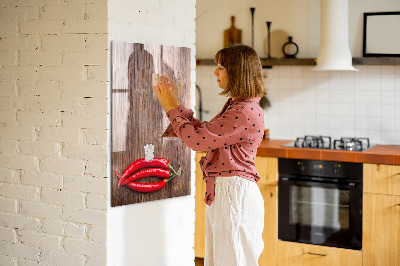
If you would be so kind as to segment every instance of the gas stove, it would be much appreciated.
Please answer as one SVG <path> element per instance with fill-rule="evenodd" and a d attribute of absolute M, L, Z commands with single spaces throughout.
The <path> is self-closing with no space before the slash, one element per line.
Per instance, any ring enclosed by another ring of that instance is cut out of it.
<path fill-rule="evenodd" d="M 295 142 L 289 143 L 282 146 L 288 147 L 305 148 L 328 149 L 340 150 L 351 151 L 363 151 L 371 147 L 369 140 L 369 138 L 343 137 L 332 141 L 332 138 L 329 136 L 323 136 L 307 135 L 303 137 L 298 137 Z"/>

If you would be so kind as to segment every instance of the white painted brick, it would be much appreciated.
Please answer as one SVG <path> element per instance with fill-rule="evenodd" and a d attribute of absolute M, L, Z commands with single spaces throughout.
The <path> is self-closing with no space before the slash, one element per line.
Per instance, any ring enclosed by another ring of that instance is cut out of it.
<path fill-rule="evenodd" d="M 39 80 L 43 80 L 62 81 L 82 80 L 84 76 L 84 71 L 82 67 L 74 66 L 65 66 L 61 65 L 63 66 L 50 67 L 52 66 L 39 66 L 37 69 L 37 77 Z"/>
<path fill-rule="evenodd" d="M 39 193 L 39 191 L 37 187 L 29 186 L 18 184 L 6 183 L 2 182 L 1 184 L 0 182 L 0 195 L 4 196 L 5 197 L 17 199 L 34 200 L 38 199 Z"/>
<path fill-rule="evenodd" d="M 0 196 L 0 211 L 16 213 L 17 211 L 18 203 L 16 199 Z"/>
<path fill-rule="evenodd" d="M 39 8 L 37 7 L 7 7 L 5 8 L 1 8 L 0 11 L 0 21 L 6 21 L 4 22 L 13 21 L 21 21 L 39 19 Z"/>
<path fill-rule="evenodd" d="M 103 98 L 85 98 L 83 102 L 83 106 L 85 113 L 102 113 L 106 114 L 107 112 L 107 99 Z"/>
<path fill-rule="evenodd" d="M 84 224 L 74 223 L 67 223 L 65 226 L 65 236 L 71 237 L 73 238 L 84 239 L 85 237 L 85 228 L 86 228 Z"/>
<path fill-rule="evenodd" d="M 39 230 L 41 225 L 40 220 L 37 218 L 23 216 L 23 215 L 0 212 L 0 226 L 15 228 L 22 229 L 35 230 Z"/>
<path fill-rule="evenodd" d="M 12 154 L 16 152 L 17 148 L 17 144 L 18 144 L 17 140 L 4 139 L 0 139 L 0 148 L 1 152 Z M 0 101 L 1 103 L 1 99 Z"/>
<path fill-rule="evenodd" d="M 4 138 L 13 139 L 18 139 L 23 140 L 21 139 L 29 140 L 33 140 L 34 134 L 34 129 L 30 126 L 12 126 L 8 125 L 5 127 L 0 127 L 0 137 Z"/>
<path fill-rule="evenodd" d="M 90 4 L 86 5 L 86 19 L 90 20 L 94 19 L 96 20 L 100 20 L 102 19 L 107 20 L 108 18 L 108 10 L 107 3 L 102 3 L 100 4 Z M 144 1 L 147 2 L 153 2 L 151 1 Z"/>
<path fill-rule="evenodd" d="M 107 143 L 107 131 L 105 130 L 91 129 L 87 129 L 86 138 L 86 144 L 97 145 L 106 145 Z"/>
<path fill-rule="evenodd" d="M 104 146 L 90 145 L 74 144 L 70 144 L 72 145 L 67 145 L 63 147 L 63 155 L 68 158 L 75 159 L 88 160 L 99 161 L 103 161 L 103 162 L 107 160 L 107 148 Z"/>
<path fill-rule="evenodd" d="M 108 35 L 106 34 L 86 34 L 86 49 L 91 51 L 95 50 L 101 53 L 107 50 L 108 50 Z"/>
<path fill-rule="evenodd" d="M 29 185 L 31 185 L 50 188 L 62 188 L 62 177 L 54 174 L 41 172 L 23 171 L 21 175 L 21 183 Z"/>
<path fill-rule="evenodd" d="M 26 246 L 18 243 L 11 243 L 3 241 L 0 241 L 0 249 L 2 254 L 19 258 L 25 258 L 34 260 L 38 260 L 40 252 L 38 248 Z"/>
<path fill-rule="evenodd" d="M 85 259 L 85 257 L 83 256 L 78 255 L 69 253 L 57 252 L 45 249 L 41 249 L 41 262 L 52 265 L 63 266 L 75 266 L 84 265 Z"/>
<path fill-rule="evenodd" d="M 40 6 L 48 4 L 58 4 L 63 0 L 18 0 L 18 6 Z M 14 5 L 15 0 L 2 0 L 5 1 L 11 1 Z"/>
<path fill-rule="evenodd" d="M 60 128 L 46 127 L 42 127 L 39 132 L 39 140 L 42 141 L 51 141 L 69 143 L 78 143 L 79 141 L 79 129 L 75 128 Z"/>
<path fill-rule="evenodd" d="M 10 66 L 14 66 L 17 65 L 17 52 L 7 51 L 9 52 L 0 52 L 0 56 L 2 63 L 2 65 Z"/>
<path fill-rule="evenodd" d="M 38 96 L 19 96 L 17 97 L 12 97 L 10 100 L 11 109 L 17 109 L 27 111 L 27 110 L 32 111 L 39 111 L 39 105 Z"/>
<path fill-rule="evenodd" d="M 41 19 L 47 19 L 51 20 L 62 19 L 83 19 L 84 11 L 84 5 L 79 5 L 75 4 L 71 5 L 53 5 L 43 6 L 41 15 Z"/>
<path fill-rule="evenodd" d="M 62 92 L 64 97 L 91 97 L 106 98 L 107 96 L 107 83 L 103 81 L 94 81 L 86 80 L 83 82 L 63 82 L 62 85 Z"/>
<path fill-rule="evenodd" d="M 63 64 L 74 65 L 106 65 L 107 61 L 107 55 L 105 50 L 102 55 L 98 50 L 87 50 L 85 51 L 64 51 L 63 54 Z"/>
<path fill-rule="evenodd" d="M 50 235 L 33 231 L 25 230 L 19 230 L 18 232 L 20 236 L 20 239 L 21 243 L 27 246 L 46 248 L 47 249 L 56 251 L 60 250 L 61 246 L 61 237 L 59 236 Z"/>
<path fill-rule="evenodd" d="M 1 123 L 2 123 L 6 125 L 15 125 L 16 123 L 15 119 L 15 115 L 16 111 L 14 110 L 9 110 L 5 111 L 0 111 L 0 119 Z"/>
<path fill-rule="evenodd" d="M 2 165 L 6 166 L 11 169 L 32 170 L 38 170 L 38 163 L 36 157 L 26 155 L 14 154 L 16 155 L 0 154 L 0 165 Z"/>
<path fill-rule="evenodd" d="M 93 193 L 89 193 L 87 197 L 87 207 L 91 209 L 95 209 L 106 210 L 108 206 L 108 201 L 107 197 L 94 194 Z"/>
<path fill-rule="evenodd" d="M 66 251 L 69 252 L 76 254 L 80 254 L 94 257 L 106 253 L 106 245 L 102 243 L 98 243 L 86 240 L 82 240 L 73 238 L 66 237 L 63 242 L 63 245 Z"/>
<path fill-rule="evenodd" d="M 6 51 L 25 50 L 35 50 L 39 48 L 40 48 L 40 37 L 38 36 L 19 36 L 17 37 L 2 37 L 0 40 L 0 51 Z"/>
<path fill-rule="evenodd" d="M 86 78 L 90 80 L 99 81 L 107 81 L 107 66 L 85 66 L 86 72 Z"/>
<path fill-rule="evenodd" d="M 42 36 L 42 50 L 45 51 L 49 50 L 56 51 L 83 51 L 85 48 L 85 35 L 79 34 L 66 34 L 64 35 L 48 35 Z"/>
<path fill-rule="evenodd" d="M 55 111 L 73 113 L 79 112 L 83 112 L 84 110 L 83 103 L 84 99 L 80 98 L 68 98 L 57 96 L 51 96 L 47 97 L 45 96 L 41 96 L 41 102 L 40 104 L 41 110 L 46 111 Z"/>
<path fill-rule="evenodd" d="M 105 253 L 98 255 L 89 257 L 87 262 L 86 262 L 85 266 L 105 266 L 107 261 L 107 253 Z"/>
<path fill-rule="evenodd" d="M 70 33 L 68 34 L 75 33 L 81 34 L 84 33 L 96 33 L 103 34 L 107 33 L 107 20 L 104 19 L 100 20 L 92 20 L 76 19 L 74 20 L 66 20 L 65 23 L 61 29 L 61 33 L 65 34 L 66 33 Z M 104 11 L 107 12 L 107 10 Z"/>
<path fill-rule="evenodd" d="M 42 222 L 42 231 L 45 233 L 53 235 L 60 235 L 60 236 L 64 235 L 64 225 L 62 221 L 60 220 L 43 219 Z"/>
<path fill-rule="evenodd" d="M 89 128 L 106 129 L 107 127 L 107 116 L 103 114 L 68 114 L 64 113 L 63 116 L 63 127 L 68 128 Z"/>
<path fill-rule="evenodd" d="M 18 85 L 19 91 L 21 95 L 35 96 L 39 96 L 43 95 L 48 96 L 59 96 L 61 93 L 60 86 L 56 81 L 40 80 L 38 81 L 18 81 Z"/>
<path fill-rule="evenodd" d="M 19 61 L 20 65 L 60 65 L 61 63 L 61 52 L 55 51 L 22 51 L 20 52 Z"/>
<path fill-rule="evenodd" d="M 0 92 L 0 96 L 16 96 L 15 88 L 16 86 L 14 81 L 4 80 L 2 81 L 0 81 L 0 88 L 1 88 Z"/>
<path fill-rule="evenodd" d="M 0 240 L 3 240 L 9 242 L 16 243 L 17 241 L 17 235 L 15 229 L 6 227 L 0 227 Z"/>
<path fill-rule="evenodd" d="M 8 183 L 14 182 L 15 176 L 16 176 L 16 172 L 10 169 L 2 168 L 0 168 L 0 181 L 6 182 L 10 182 Z"/>
<path fill-rule="evenodd" d="M 24 124 L 22 125 L 41 126 L 57 126 L 60 124 L 61 116 L 59 112 L 36 112 L 24 111 L 20 111 L 18 112 L 17 113 L 17 120 L 18 122 Z"/>
<path fill-rule="evenodd" d="M 86 164 L 85 174 L 91 175 L 97 177 L 104 178 L 102 177 L 107 177 L 107 166 L 104 162 L 88 161 Z"/>
<path fill-rule="evenodd" d="M 36 67 L 34 66 L 5 66 L 0 69 L 0 79 L 8 80 L 12 79 L 25 80 L 34 80 L 36 77 Z"/>
<path fill-rule="evenodd" d="M 63 190 L 56 190 L 45 188 L 43 188 L 41 194 L 42 202 L 56 204 L 67 206 L 78 207 L 84 208 L 84 201 L 85 195 L 82 193 L 74 192 Z"/>
<path fill-rule="evenodd" d="M 106 211 L 102 211 L 87 209 L 79 209 L 68 207 L 63 207 L 62 219 L 68 221 L 80 223 L 85 223 L 94 225 L 105 226 L 106 224 Z"/>
<path fill-rule="evenodd" d="M 41 171 L 48 172 L 52 172 L 62 174 L 78 175 L 82 175 L 83 174 L 84 166 L 84 162 L 80 160 L 65 159 L 61 158 L 60 159 L 50 158 L 44 158 L 39 163 Z"/>
<path fill-rule="evenodd" d="M 25 201 L 21 201 L 20 204 L 20 214 L 32 217 L 36 217 L 54 219 L 59 219 L 61 214 L 61 208 L 56 205 L 51 204 L 47 204 L 39 202 Z"/>
<path fill-rule="evenodd" d="M 18 259 L 18 266 L 36 266 L 40 265 L 40 262 L 36 260 L 36 261 L 25 259 Z"/>
<path fill-rule="evenodd" d="M 14 257 L 2 255 L 0 255 L 0 265 L 9 266 L 17 266 L 17 259 Z"/>
<path fill-rule="evenodd" d="M 105 195 L 107 194 L 107 188 L 108 180 L 105 178 L 100 178 L 85 176 L 81 176 L 77 177 L 73 176 L 64 176 L 64 188 L 68 190 L 80 192 L 88 192 Z"/>
<path fill-rule="evenodd" d="M 48 21 L 42 20 L 39 20 L 35 21 L 29 21 L 21 22 L 20 25 L 20 32 L 23 34 L 59 34 L 62 26 L 62 22 L 61 21 L 51 20 L 46 20 Z"/>
<path fill-rule="evenodd" d="M 97 242 L 106 243 L 106 238 L 107 232 L 105 227 L 91 226 L 90 227 L 88 231 L 88 235 L 90 240 Z"/>
<path fill-rule="evenodd" d="M 57 157 L 56 148 L 57 150 L 57 144 L 53 142 L 48 142 L 40 141 L 36 142 L 30 141 L 21 140 L 19 143 L 19 149 L 21 154 L 34 155 L 40 156 Z"/>

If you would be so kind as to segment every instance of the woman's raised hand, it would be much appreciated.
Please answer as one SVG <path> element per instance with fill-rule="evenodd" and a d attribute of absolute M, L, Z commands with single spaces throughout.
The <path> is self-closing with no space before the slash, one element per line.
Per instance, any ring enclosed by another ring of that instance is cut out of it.
<path fill-rule="evenodd" d="M 174 96 L 173 96 L 170 88 L 171 84 L 169 84 L 165 78 L 166 77 L 160 77 L 156 86 L 153 86 L 154 91 L 156 92 L 157 98 L 161 106 L 166 113 L 170 110 L 176 108 L 174 105 Z"/>
<path fill-rule="evenodd" d="M 160 77 L 161 81 L 168 86 L 170 86 L 171 90 L 171 94 L 174 107 L 174 108 L 178 108 L 180 104 L 180 102 L 178 98 L 178 88 L 176 84 L 170 79 L 168 77 L 166 74 L 162 74 Z"/>

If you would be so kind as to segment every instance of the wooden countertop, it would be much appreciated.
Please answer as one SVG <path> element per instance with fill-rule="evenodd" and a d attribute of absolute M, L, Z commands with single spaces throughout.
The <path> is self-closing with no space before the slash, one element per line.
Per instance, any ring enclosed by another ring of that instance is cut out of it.
<path fill-rule="evenodd" d="M 283 158 L 318 160 L 365 163 L 385 164 L 394 165 L 400 165 L 400 145 L 378 145 L 374 146 L 369 149 L 362 152 L 352 151 L 330 150 L 306 148 L 302 148 L 282 147 L 282 145 L 295 141 L 293 140 L 263 140 L 257 151 L 257 156 L 263 156 Z"/>

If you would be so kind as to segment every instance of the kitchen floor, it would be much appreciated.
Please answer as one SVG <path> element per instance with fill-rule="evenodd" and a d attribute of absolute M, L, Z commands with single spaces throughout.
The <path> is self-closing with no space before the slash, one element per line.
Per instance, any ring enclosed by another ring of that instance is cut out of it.
<path fill-rule="evenodd" d="M 204 259 L 202 258 L 197 258 L 196 256 L 195 261 L 195 266 L 204 266 Z"/>

